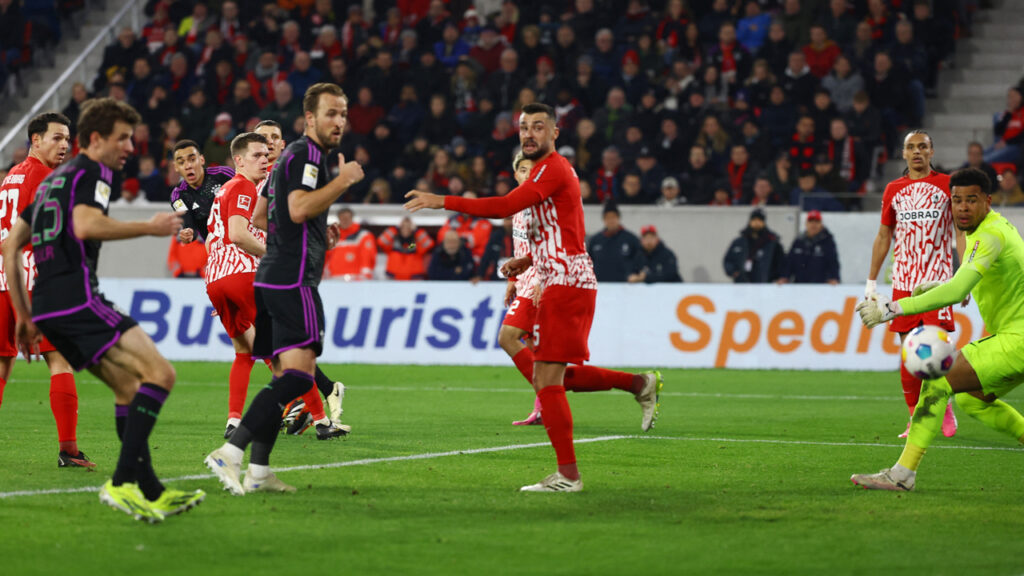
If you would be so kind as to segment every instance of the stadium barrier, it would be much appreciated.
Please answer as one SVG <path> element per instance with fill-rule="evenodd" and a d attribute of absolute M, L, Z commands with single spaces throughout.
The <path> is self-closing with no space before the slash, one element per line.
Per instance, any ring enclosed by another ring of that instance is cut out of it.
<path fill-rule="evenodd" d="M 883 328 L 864 329 L 853 307 L 863 295 L 861 286 L 732 285 L 708 284 L 643 285 L 602 284 L 590 340 L 591 362 L 597 365 L 643 367 L 845 370 L 895 370 L 898 364 L 899 338 Z M 326 282 L 320 285 L 326 320 L 322 361 L 336 363 L 479 365 L 507 365 L 511 363 L 496 342 L 503 315 L 504 283 L 390 282 Z M 202 280 L 104 279 L 101 287 L 109 298 L 131 314 L 155 341 L 162 353 L 172 360 L 230 360 L 233 349 L 218 319 L 213 316 Z M 958 347 L 985 333 L 974 303 L 955 310 Z"/>

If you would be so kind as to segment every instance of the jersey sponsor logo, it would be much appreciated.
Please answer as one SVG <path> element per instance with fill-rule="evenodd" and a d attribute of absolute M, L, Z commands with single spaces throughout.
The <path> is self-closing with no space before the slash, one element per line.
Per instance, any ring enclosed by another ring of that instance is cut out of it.
<path fill-rule="evenodd" d="M 942 211 L 933 209 L 934 210 L 914 210 L 897 212 L 897 221 L 903 222 L 907 222 L 925 220 L 938 220 L 942 215 Z"/>
<path fill-rule="evenodd" d="M 319 168 L 314 164 L 307 163 L 304 168 L 302 182 L 303 185 L 311 188 L 315 188 L 318 180 Z"/>
<path fill-rule="evenodd" d="M 95 191 L 94 199 L 96 203 L 102 205 L 105 210 L 108 206 L 111 192 L 110 186 L 105 182 L 101 181 L 97 181 Z"/>
<path fill-rule="evenodd" d="M 184 202 L 180 198 L 172 203 L 172 207 L 175 211 L 180 212 L 187 211 L 187 207 Z"/>
<path fill-rule="evenodd" d="M 237 202 L 237 208 L 244 210 L 249 210 L 251 205 L 251 197 L 244 195 L 239 195 Z"/>
<path fill-rule="evenodd" d="M 513 228 L 513 238 L 524 241 L 528 241 L 529 236 L 526 230 L 518 228 Z"/>
<path fill-rule="evenodd" d="M 973 260 L 977 252 L 980 245 L 980 240 L 976 240 L 969 257 L 968 256 L 967 262 L 969 263 L 973 262 Z"/>

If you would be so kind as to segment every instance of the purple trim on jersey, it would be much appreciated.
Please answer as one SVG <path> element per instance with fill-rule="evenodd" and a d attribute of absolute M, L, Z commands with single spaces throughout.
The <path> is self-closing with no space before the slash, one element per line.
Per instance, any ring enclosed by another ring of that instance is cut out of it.
<path fill-rule="evenodd" d="M 314 376 L 310 374 L 300 370 L 294 369 L 287 369 L 282 371 L 282 375 L 288 374 L 294 376 L 298 377 L 304 380 L 307 380 L 311 382 L 315 382 Z"/>
<path fill-rule="evenodd" d="M 303 311 L 305 329 L 310 338 L 302 342 L 284 347 L 273 351 L 275 357 L 288 350 L 296 348 L 308 347 L 311 344 L 318 341 L 320 337 L 319 332 L 318 317 L 315 304 L 315 300 L 312 294 L 312 287 L 304 287 L 299 288 Z"/>
<path fill-rule="evenodd" d="M 78 371 L 95 365 L 99 363 L 101 357 L 121 338 L 121 332 L 117 331 L 112 339 L 99 350 L 87 364 L 74 368 Z"/>
<path fill-rule="evenodd" d="M 70 200 L 68 212 L 68 222 L 67 231 L 79 246 L 82 258 L 81 266 L 83 271 L 84 282 L 86 294 L 87 305 L 92 298 L 91 285 L 89 279 L 90 278 L 85 251 L 85 245 L 83 240 L 77 238 L 74 232 L 73 210 L 75 205 L 75 200 L 77 189 L 78 180 L 84 173 L 83 169 L 74 180 L 70 193 Z M 101 168 L 104 166 L 100 164 Z"/>
<path fill-rule="evenodd" d="M 187 183 L 183 180 L 172 190 L 170 198 L 171 203 L 172 203 L 180 199 L 181 194 L 185 189 L 187 187 Z"/>
<path fill-rule="evenodd" d="M 129 406 L 125 405 L 115 405 L 115 417 L 127 417 L 129 412 Z"/>
<path fill-rule="evenodd" d="M 206 171 L 207 174 L 217 174 L 228 175 L 234 178 L 235 171 L 227 166 L 218 166 L 216 167 L 207 168 Z"/>
<path fill-rule="evenodd" d="M 307 140 L 308 154 L 309 160 L 313 163 L 319 165 L 321 157 L 321 153 L 315 143 L 311 140 Z"/>
<path fill-rule="evenodd" d="M 292 154 L 288 156 L 284 163 L 285 164 L 286 180 L 287 181 L 290 177 L 290 162 L 294 157 L 294 153 L 292 153 Z"/>
<path fill-rule="evenodd" d="M 254 287 L 258 287 L 277 290 L 301 288 L 305 269 L 306 258 L 308 251 L 308 227 L 306 222 L 303 222 L 302 253 L 300 263 L 300 267 L 297 282 L 293 284 L 285 285 L 277 285 L 255 282 L 253 283 Z"/>
<path fill-rule="evenodd" d="M 36 316 L 33 316 L 32 320 L 37 323 L 39 321 L 57 317 L 65 316 L 76 313 L 89 307 L 88 301 L 87 303 L 68 309 L 51 312 Z"/>
<path fill-rule="evenodd" d="M 150 397 L 162 404 L 165 402 L 169 394 L 169 391 L 158 387 L 152 384 L 142 384 L 137 392 Z"/>
<path fill-rule="evenodd" d="M 111 327 L 115 327 L 121 320 L 121 315 L 115 311 L 103 305 L 102 301 L 98 298 L 93 298 L 88 304 L 89 309 L 92 311 Z"/>
<path fill-rule="evenodd" d="M 101 178 L 109 183 L 112 183 L 113 177 L 112 170 L 107 166 L 101 163 L 99 165 L 101 174 Z"/>

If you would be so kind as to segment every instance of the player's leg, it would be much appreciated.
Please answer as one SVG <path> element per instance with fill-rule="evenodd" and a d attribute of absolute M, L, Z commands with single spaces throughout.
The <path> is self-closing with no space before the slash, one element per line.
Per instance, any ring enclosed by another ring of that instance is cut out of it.
<path fill-rule="evenodd" d="M 56 422 L 59 444 L 58 467 L 92 467 L 96 466 L 79 449 L 77 445 L 78 397 L 72 368 L 65 358 L 47 342 L 44 343 L 50 351 L 44 352 L 44 357 L 50 372 L 50 406 Z"/>
<path fill-rule="evenodd" d="M 10 302 L 9 292 L 3 290 L 0 294 L 0 335 L 4 336 L 0 342 L 0 406 L 2 406 L 4 390 L 12 372 L 14 362 L 18 354 L 15 338 L 16 315 Z"/>
<path fill-rule="evenodd" d="M 1008 371 L 997 368 L 1005 365 L 998 356 L 1004 354 L 1000 336 L 994 336 L 981 341 L 973 342 L 963 348 L 946 376 L 935 380 L 923 381 L 920 398 L 911 421 L 911 427 L 903 453 L 895 465 L 876 474 L 860 474 L 850 477 L 854 483 L 870 489 L 901 490 L 909 491 L 914 488 L 917 469 L 927 449 L 941 429 L 943 415 L 950 398 L 954 394 L 980 392 L 982 397 L 987 393 L 975 365 L 988 374 L 986 380 L 992 382 L 1004 381 L 1002 378 L 1019 379 L 1024 370 L 1014 373 L 1019 368 L 1012 368 Z M 1012 425 L 1012 419 L 1001 420 Z"/>
<path fill-rule="evenodd" d="M 241 335 L 231 338 L 235 353 L 235 357 L 229 373 L 229 412 L 224 437 L 228 439 L 240 423 L 245 404 L 247 393 L 252 371 L 255 361 L 252 356 L 252 345 L 255 333 L 254 327 L 250 325 Z"/>
<path fill-rule="evenodd" d="M 528 341 L 535 321 L 535 309 L 532 298 L 518 297 L 511 304 L 503 320 L 498 337 L 499 344 L 512 360 L 515 366 L 531 386 L 533 382 L 534 359 L 533 350 L 523 341 Z M 533 409 L 530 415 L 524 420 L 514 421 L 512 425 L 536 425 L 542 423 L 540 399 L 535 396 Z"/>
<path fill-rule="evenodd" d="M 577 466 L 573 443 L 573 426 L 572 415 L 566 398 L 564 383 L 565 367 L 568 362 L 580 364 L 590 358 L 587 342 L 596 304 L 596 291 L 560 286 L 548 286 L 542 295 L 533 336 L 535 346 L 534 387 L 542 405 L 544 425 L 557 457 L 558 471 L 537 484 L 522 487 L 522 491 L 582 491 L 582 482 Z"/>

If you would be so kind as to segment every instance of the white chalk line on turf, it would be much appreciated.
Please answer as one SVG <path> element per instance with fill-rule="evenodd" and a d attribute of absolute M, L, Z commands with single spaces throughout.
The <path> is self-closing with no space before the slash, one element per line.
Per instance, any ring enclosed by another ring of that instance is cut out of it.
<path fill-rule="evenodd" d="M 748 438 L 686 437 L 635 435 L 610 435 L 596 437 L 575 439 L 575 444 L 583 444 L 622 440 L 663 440 L 713 443 L 760 444 L 838 447 L 872 447 L 898 449 L 903 445 L 880 443 L 809 441 Z M 369 465 L 393 462 L 401 462 L 432 459 L 454 456 L 493 453 L 535 448 L 543 448 L 551 446 L 548 442 L 532 443 L 425 453 L 390 457 L 361 459 L 349 461 L 275 468 L 274 472 L 307 471 Z M 99 486 L 0 492 L 0 499 L 28 496 L 55 495 L 98 492 Z M 1022 448 L 995 446 L 937 445 L 931 448 L 979 451 L 991 451 L 1024 452 Z M 164 479 L 163 482 L 173 482 L 191 480 L 203 480 L 216 478 L 213 474 L 196 474 Z"/>

